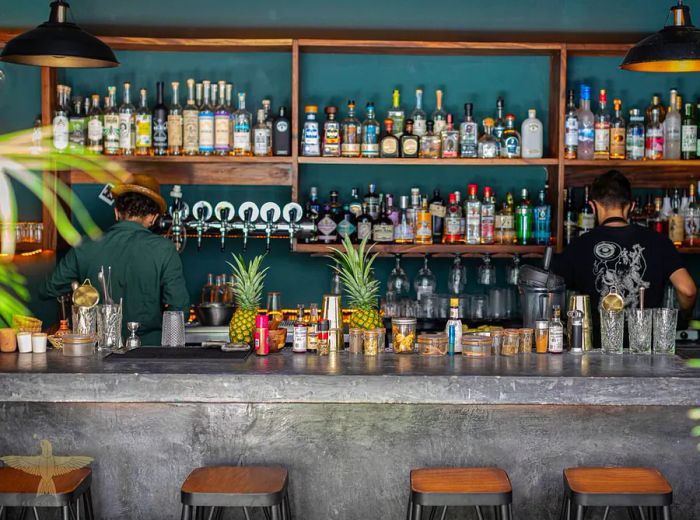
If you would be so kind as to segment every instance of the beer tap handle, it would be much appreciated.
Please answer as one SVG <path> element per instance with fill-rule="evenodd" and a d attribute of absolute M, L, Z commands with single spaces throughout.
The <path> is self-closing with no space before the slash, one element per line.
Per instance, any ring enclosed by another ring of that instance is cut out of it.
<path fill-rule="evenodd" d="M 235 211 L 233 206 L 230 202 L 222 201 L 217 204 L 214 210 L 214 214 L 219 222 L 220 230 L 220 237 L 221 243 L 220 248 L 221 252 L 225 252 L 225 241 L 227 230 L 230 229 L 231 224 L 230 223 L 233 219 L 235 215 Z"/>
<path fill-rule="evenodd" d="M 244 217 L 243 240 L 243 252 L 247 252 L 247 244 L 253 210 L 249 208 L 244 211 Z"/>

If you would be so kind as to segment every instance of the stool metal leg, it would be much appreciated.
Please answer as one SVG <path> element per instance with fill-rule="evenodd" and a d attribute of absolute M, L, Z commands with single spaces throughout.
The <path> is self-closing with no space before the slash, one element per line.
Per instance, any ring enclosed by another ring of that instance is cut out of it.
<path fill-rule="evenodd" d="M 579 505 L 577 506 L 576 507 L 576 520 L 584 520 L 585 512 L 585 510 L 583 506 Z"/>
<path fill-rule="evenodd" d="M 281 520 L 281 509 L 280 505 L 277 505 L 272 507 L 272 520 Z"/>
<path fill-rule="evenodd" d="M 493 516 L 495 520 L 502 520 L 500 507 L 498 506 L 494 506 L 493 509 Z M 560 520 L 565 520 L 562 518 L 560 518 Z"/>
<path fill-rule="evenodd" d="M 69 507 L 67 506 L 63 506 L 62 508 L 62 512 L 63 520 L 69 520 L 70 516 Z"/>
<path fill-rule="evenodd" d="M 662 510 L 663 518 L 663 520 L 671 520 L 671 514 L 670 507 L 668 506 L 664 506 Z"/>
<path fill-rule="evenodd" d="M 412 520 L 412 501 L 411 496 L 409 493 L 408 503 L 407 507 L 406 520 Z"/>
<path fill-rule="evenodd" d="M 248 511 L 247 507 L 243 507 L 243 509 L 246 520 L 250 520 L 249 512 Z"/>
<path fill-rule="evenodd" d="M 413 506 L 412 516 L 412 520 L 421 520 L 422 510 L 422 506 L 414 503 Z"/>
<path fill-rule="evenodd" d="M 284 506 L 286 510 L 286 512 L 287 520 L 292 520 L 292 515 L 290 502 L 288 490 L 285 494 L 284 501 Z"/>
<path fill-rule="evenodd" d="M 84 495 L 85 499 L 85 506 L 88 513 L 88 519 L 91 520 L 95 520 L 94 511 L 91 493 L 91 489 L 89 487 Z"/>
<path fill-rule="evenodd" d="M 37 508 L 35 507 L 32 508 L 32 509 L 34 517 L 35 520 L 40 520 Z"/>
<path fill-rule="evenodd" d="M 610 506 L 606 507 L 604 513 L 603 520 L 607 520 L 610 510 Z"/>
<path fill-rule="evenodd" d="M 434 520 L 437 512 L 437 508 L 435 506 L 431 506 L 430 510 L 429 519 L 430 520 Z"/>
<path fill-rule="evenodd" d="M 189 510 L 188 506 L 184 505 L 182 506 L 181 515 L 181 520 L 190 520 Z"/>
<path fill-rule="evenodd" d="M 510 513 L 507 505 L 502 505 L 501 507 L 500 505 L 501 515 L 504 520 L 511 520 Z"/>
<path fill-rule="evenodd" d="M 482 515 L 481 507 L 479 506 L 475 506 L 476 512 L 477 512 L 477 516 L 479 520 L 484 520 L 483 513 Z"/>
<path fill-rule="evenodd" d="M 445 520 L 446 517 L 447 507 L 448 506 L 444 506 L 443 509 L 441 517 L 441 520 Z"/>

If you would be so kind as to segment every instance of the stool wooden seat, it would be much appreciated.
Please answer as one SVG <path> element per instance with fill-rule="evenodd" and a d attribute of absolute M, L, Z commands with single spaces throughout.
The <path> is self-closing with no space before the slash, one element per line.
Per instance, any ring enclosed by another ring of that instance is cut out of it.
<path fill-rule="evenodd" d="M 38 518 L 37 507 L 62 508 L 64 520 L 73 517 L 77 520 L 83 518 L 90 520 L 94 518 L 90 488 L 92 474 L 91 469 L 87 467 L 70 471 L 62 475 L 53 476 L 52 480 L 55 487 L 55 493 L 45 494 L 38 494 L 41 477 L 16 469 L 3 466 L 0 470 L 0 516 L 6 512 L 7 507 L 34 509 L 35 518 Z"/>
<path fill-rule="evenodd" d="M 196 468 L 192 471 L 183 484 L 181 490 L 181 501 L 183 505 L 182 519 L 193 519 L 197 517 L 198 508 L 209 509 L 209 518 L 217 518 L 223 514 L 223 508 L 243 508 L 247 515 L 247 507 L 269 508 L 273 520 L 291 520 L 288 495 L 288 471 L 282 466 L 250 466 L 246 467 L 226 466 Z"/>
<path fill-rule="evenodd" d="M 482 518 L 481 506 L 494 506 L 494 516 L 511 519 L 512 487 L 508 474 L 500 468 L 482 467 L 476 468 L 422 468 L 412 470 L 410 475 L 411 495 L 410 493 L 408 518 L 414 520 L 420 520 L 423 507 L 443 507 L 443 519 L 447 507 L 476 507 L 479 518 Z"/>
<path fill-rule="evenodd" d="M 664 520 L 671 520 L 670 507 L 672 500 L 672 487 L 658 469 L 641 467 L 577 467 L 564 469 L 565 500 L 562 509 L 562 517 L 568 519 L 575 512 L 577 520 L 582 519 L 587 507 L 606 507 L 605 519 L 610 507 L 626 507 L 633 510 L 638 509 L 643 519 L 655 518 L 659 512 L 663 515 Z M 647 508 L 646 514 L 642 508 Z"/>

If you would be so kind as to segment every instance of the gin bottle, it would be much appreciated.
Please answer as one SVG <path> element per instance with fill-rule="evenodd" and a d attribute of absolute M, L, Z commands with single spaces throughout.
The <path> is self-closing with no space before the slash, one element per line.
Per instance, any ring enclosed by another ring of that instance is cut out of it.
<path fill-rule="evenodd" d="M 361 125 L 359 121 L 355 116 L 355 101 L 349 100 L 347 105 L 348 111 L 347 117 L 341 122 L 341 155 L 344 157 L 356 157 L 360 156 L 361 146 Z"/>
<path fill-rule="evenodd" d="M 195 102 L 195 79 L 188 79 L 186 82 L 188 90 L 186 105 L 183 110 L 182 119 L 183 117 L 183 150 L 186 155 L 190 156 L 198 154 L 199 144 L 199 112 L 198 107 Z"/>
<path fill-rule="evenodd" d="M 215 141 L 214 145 L 215 153 L 222 156 L 228 155 L 230 152 L 231 136 L 230 138 L 231 126 L 231 118 L 230 109 L 226 100 L 226 90 L 227 86 L 226 81 L 218 81 L 219 99 L 215 109 L 214 120 Z"/>
<path fill-rule="evenodd" d="M 362 157 L 374 158 L 379 156 L 379 145 L 380 127 L 378 122 L 375 118 L 375 110 L 373 102 L 368 102 L 366 108 L 367 115 L 365 120 L 362 124 L 361 131 L 361 153 Z"/>
<path fill-rule="evenodd" d="M 677 89 L 671 89 L 670 94 L 670 104 L 669 109 L 663 122 L 664 138 L 664 150 L 663 154 L 665 160 L 679 160 L 681 155 L 681 116 L 677 108 Z"/>
<path fill-rule="evenodd" d="M 103 152 L 103 131 L 102 112 L 100 108 L 100 94 L 93 94 L 91 97 L 91 106 L 88 114 L 87 131 L 87 147 L 89 152 L 99 154 Z"/>
<path fill-rule="evenodd" d="M 521 157 L 528 159 L 537 159 L 543 157 L 543 126 L 541 121 L 537 118 L 535 109 L 528 109 L 528 118 L 524 120 L 521 126 Z"/>
<path fill-rule="evenodd" d="M 464 105 L 465 115 L 464 121 L 460 125 L 459 137 L 460 139 L 460 157 L 465 158 L 474 158 L 478 157 L 478 125 L 473 118 L 473 103 L 467 103 Z"/>
<path fill-rule="evenodd" d="M 590 107 L 590 87 L 583 84 L 581 86 L 581 94 L 580 107 L 578 113 L 578 139 L 577 158 L 581 160 L 592 160 L 594 157 L 594 117 Z"/>
<path fill-rule="evenodd" d="M 319 124 L 317 120 L 318 107 L 315 105 L 307 105 L 305 108 L 305 112 L 306 118 L 302 129 L 301 144 L 301 152 L 302 156 L 311 156 L 316 157 L 320 156 L 320 141 Z"/>
<path fill-rule="evenodd" d="M 478 187 L 476 184 L 468 184 L 468 194 L 464 205 L 465 207 L 465 215 L 466 229 L 465 240 L 468 245 L 474 245 L 482 243 L 480 234 L 481 228 L 481 203 L 477 197 Z"/>
<path fill-rule="evenodd" d="M 481 244 L 493 244 L 495 240 L 495 200 L 491 187 L 486 186 L 484 189 L 484 198 L 481 204 L 480 233 L 480 240 Z"/>
<path fill-rule="evenodd" d="M 400 137 L 404 130 L 405 113 L 400 104 L 400 92 L 398 89 L 394 89 L 392 93 L 392 106 L 388 112 L 388 116 L 392 121 L 393 128 L 392 132 L 396 137 Z"/>
<path fill-rule="evenodd" d="M 199 117 L 198 121 L 199 135 L 198 139 L 199 145 L 199 154 L 206 156 L 212 155 L 214 151 L 214 114 L 212 106 L 210 104 L 210 90 L 211 82 L 205 79 L 202 83 L 203 98 L 201 106 L 199 108 Z"/>
<path fill-rule="evenodd" d="M 521 192 L 521 200 L 517 207 L 515 212 L 516 242 L 520 245 L 527 245 L 532 243 L 533 233 L 533 214 L 532 209 L 528 195 L 528 190 L 523 188 Z"/>
<path fill-rule="evenodd" d="M 454 158 L 458 157 L 459 147 L 459 132 L 454 129 L 452 114 L 447 114 L 447 127 L 442 131 L 441 138 L 441 144 L 442 150 L 440 155 L 444 158 Z"/>
<path fill-rule="evenodd" d="M 426 123 L 427 121 L 427 117 L 425 112 L 422 107 L 423 93 L 423 89 L 416 89 L 416 106 L 411 114 L 411 118 L 413 121 L 413 133 L 420 138 L 426 133 L 427 129 Z"/>
<path fill-rule="evenodd" d="M 610 158 L 610 124 L 611 118 L 607 106 L 607 93 L 606 89 L 601 89 L 599 95 L 599 108 L 595 115 L 594 124 L 594 159 L 602 159 L 606 160 Z"/>
<path fill-rule="evenodd" d="M 136 134 L 136 155 L 142 156 L 146 156 L 150 154 L 152 146 L 152 115 L 147 103 L 147 90 L 142 88 L 139 92 L 140 96 L 139 101 L 139 106 L 136 112 L 135 118 Z"/>
<path fill-rule="evenodd" d="M 271 156 L 270 141 L 271 143 L 270 134 L 270 130 L 265 121 L 265 113 L 263 108 L 257 110 L 257 123 L 254 129 L 253 136 L 254 145 L 253 150 L 253 155 L 258 156 Z"/>
<path fill-rule="evenodd" d="M 117 155 L 120 150 L 120 145 L 119 141 L 120 137 L 120 120 L 118 111 L 116 107 L 116 86 L 109 86 L 107 100 L 103 116 L 103 130 L 104 136 L 103 143 L 104 155 Z"/>
<path fill-rule="evenodd" d="M 447 244 L 464 243 L 464 237 L 462 230 L 463 211 L 461 206 L 457 201 L 457 197 L 455 193 L 449 194 L 448 204 L 444 220 L 444 228 L 442 240 L 443 243 Z"/>
<path fill-rule="evenodd" d="M 158 80 L 157 85 L 157 99 L 156 104 L 153 109 L 152 118 L 153 138 L 152 142 L 154 155 L 159 156 L 167 155 L 168 147 L 168 135 L 167 131 L 168 113 L 168 109 L 164 102 L 164 82 Z"/>
<path fill-rule="evenodd" d="M 169 155 L 178 156 L 182 154 L 183 146 L 183 113 L 181 105 L 179 103 L 179 81 L 171 82 L 172 93 L 171 104 L 169 108 L 167 120 L 167 129 L 168 151 Z"/>
<path fill-rule="evenodd" d="M 232 117 L 233 121 L 233 145 L 232 154 L 235 156 L 251 156 L 251 141 L 252 115 L 246 109 L 246 96 L 245 92 L 238 92 L 238 110 L 235 111 Z"/>
<path fill-rule="evenodd" d="M 436 109 L 433 113 L 431 119 L 433 123 L 433 131 L 437 136 L 441 136 L 443 130 L 445 130 L 447 126 L 447 114 L 443 108 L 443 90 L 437 89 L 435 95 L 436 93 Z"/>
<path fill-rule="evenodd" d="M 539 190 L 538 203 L 534 210 L 534 240 L 537 245 L 549 245 L 551 233 L 551 206 L 545 202 L 545 190 Z"/>
<path fill-rule="evenodd" d="M 53 137 L 53 145 L 55 150 L 59 152 L 63 152 L 68 148 L 69 138 L 69 124 L 68 117 L 70 112 L 67 101 L 66 88 L 64 85 L 57 85 L 57 94 L 58 98 L 56 108 L 54 112 L 52 123 Z"/>

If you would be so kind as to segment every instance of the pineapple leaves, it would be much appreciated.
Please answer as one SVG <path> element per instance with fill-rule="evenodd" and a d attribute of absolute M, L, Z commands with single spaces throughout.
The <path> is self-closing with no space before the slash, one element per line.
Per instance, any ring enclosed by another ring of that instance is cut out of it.
<path fill-rule="evenodd" d="M 363 240 L 356 250 L 348 237 L 345 236 L 342 243 L 345 251 L 332 247 L 328 247 L 332 253 L 327 256 L 335 262 L 330 266 L 340 277 L 344 285 L 351 306 L 360 309 L 369 309 L 376 308 L 380 285 L 379 281 L 374 279 L 372 265 L 378 255 L 374 254 L 370 255 L 371 246 L 367 248 L 367 239 Z"/>
<path fill-rule="evenodd" d="M 255 310 L 259 307 L 264 286 L 265 277 L 269 267 L 261 268 L 265 255 L 259 255 L 254 258 L 246 265 L 243 256 L 233 254 L 233 263 L 227 262 L 232 270 L 234 281 L 233 287 L 236 304 L 239 308 L 249 310 Z"/>

